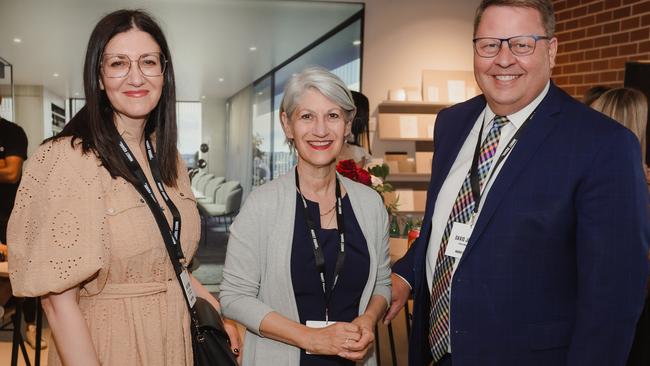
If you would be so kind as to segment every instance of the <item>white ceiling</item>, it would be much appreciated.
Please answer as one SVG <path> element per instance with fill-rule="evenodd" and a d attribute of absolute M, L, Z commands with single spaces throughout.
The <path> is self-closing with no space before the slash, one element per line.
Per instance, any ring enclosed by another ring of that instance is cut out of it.
<path fill-rule="evenodd" d="M 41 85 L 62 97 L 83 97 L 82 69 L 87 41 L 94 25 L 104 14 L 122 8 L 141 8 L 147 10 L 158 19 L 170 45 L 174 63 L 178 100 L 198 100 L 203 96 L 210 98 L 227 98 L 293 55 L 361 9 L 362 5 L 305 1 L 241 0 L 0 0 L 0 56 L 14 65 L 14 83 L 22 85 Z M 22 43 L 15 43 L 13 38 L 20 38 Z M 256 51 L 248 50 L 254 46 Z"/>

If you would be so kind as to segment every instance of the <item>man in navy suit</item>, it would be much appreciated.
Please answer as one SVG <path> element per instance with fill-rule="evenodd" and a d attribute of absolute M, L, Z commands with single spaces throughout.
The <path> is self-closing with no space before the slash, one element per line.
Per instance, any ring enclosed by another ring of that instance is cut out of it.
<path fill-rule="evenodd" d="M 421 237 L 393 267 L 393 300 L 386 321 L 392 320 L 412 292 L 414 300 L 413 323 L 409 347 L 409 365 L 499 366 L 624 365 L 643 302 L 648 265 L 646 255 L 650 239 L 649 198 L 642 168 L 640 147 L 632 132 L 576 101 L 549 81 L 559 42 L 554 36 L 554 13 L 550 0 L 484 0 L 477 10 L 474 31 L 474 74 L 483 95 L 439 112 L 434 135 L 435 150 Z"/>

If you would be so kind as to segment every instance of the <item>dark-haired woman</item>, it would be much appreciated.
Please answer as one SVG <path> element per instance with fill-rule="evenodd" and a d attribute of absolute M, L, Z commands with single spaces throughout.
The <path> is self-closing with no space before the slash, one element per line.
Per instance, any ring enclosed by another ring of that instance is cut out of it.
<path fill-rule="evenodd" d="M 173 68 L 167 43 L 159 27 L 151 17 L 142 11 L 120 10 L 105 16 L 96 26 L 89 40 L 84 69 L 86 105 L 58 135 L 43 144 L 27 164 L 9 225 L 9 235 L 12 245 L 9 261 L 13 291 L 17 296 L 43 296 L 43 305 L 53 334 L 55 347 L 50 351 L 48 365 L 191 365 L 193 360 L 189 317 L 183 294 L 176 277 L 158 226 L 150 209 L 136 187 L 146 179 L 169 224 L 179 224 L 179 237 L 184 258 L 188 263 L 197 248 L 200 232 L 198 215 L 189 180 L 176 149 L 175 92 Z M 200 283 L 190 276 L 190 280 L 197 295 L 206 299 L 218 309 L 219 304 Z M 130 165 L 123 151 L 128 147 L 139 166 L 139 170 Z M 238 348 L 238 341 L 233 336 L 233 348 Z"/>

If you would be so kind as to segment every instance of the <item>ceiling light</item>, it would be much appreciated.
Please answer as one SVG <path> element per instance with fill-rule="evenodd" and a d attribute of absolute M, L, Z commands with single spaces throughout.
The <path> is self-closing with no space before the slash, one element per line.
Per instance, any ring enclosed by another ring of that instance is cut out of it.
<path fill-rule="evenodd" d="M 79 92 L 75 92 L 74 94 L 75 96 L 79 96 Z"/>
<path fill-rule="evenodd" d="M 220 82 L 223 82 L 224 80 L 224 78 L 218 78 L 219 83 Z"/>
<path fill-rule="evenodd" d="M 206 99 L 206 97 L 207 96 L 203 95 L 202 94 L 201 99 Z"/>
<path fill-rule="evenodd" d="M 356 40 L 351 43 L 356 46 L 361 45 L 361 40 Z"/>
<path fill-rule="evenodd" d="M 261 96 L 262 94 L 263 96 L 263 92 L 261 91 L 257 93 L 257 94 Z"/>
<path fill-rule="evenodd" d="M 256 51 L 258 49 L 254 46 L 252 46 L 248 48 L 250 49 L 248 50 L 252 51 Z"/>
<path fill-rule="evenodd" d="M 13 42 L 16 43 L 20 43 L 23 41 L 19 38 L 13 38 Z"/>
<path fill-rule="evenodd" d="M 59 76 L 59 74 L 58 73 L 54 73 L 52 76 L 56 78 L 60 77 Z"/>

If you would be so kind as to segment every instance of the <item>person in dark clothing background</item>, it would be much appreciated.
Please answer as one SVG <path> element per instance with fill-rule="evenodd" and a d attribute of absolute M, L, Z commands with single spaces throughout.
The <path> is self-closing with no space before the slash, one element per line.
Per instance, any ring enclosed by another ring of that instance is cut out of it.
<path fill-rule="evenodd" d="M 7 225 L 21 177 L 23 163 L 27 158 L 28 141 L 24 130 L 18 125 L 0 117 L 0 260 L 6 260 L 7 252 L 7 242 L 6 233 Z M 26 337 L 27 342 L 30 346 L 35 347 L 35 324 L 36 298 L 27 298 L 24 304 L 24 316 L 27 324 Z M 13 301 L 9 299 L 11 294 L 9 282 L 0 284 L 0 305 L 10 305 Z M 42 339 L 41 348 L 47 347 L 47 343 Z M 0 95 L 0 105 L 3 99 Z M 0 312 L 4 313 L 4 308 Z"/>
<path fill-rule="evenodd" d="M 28 143 L 26 135 L 22 128 L 16 124 L 0 118 L 0 240 L 3 244 L 6 243 L 6 226 L 14 201 L 21 175 L 23 162 L 27 159 L 27 147 Z M 0 103 L 3 101 L 0 96 Z"/>

